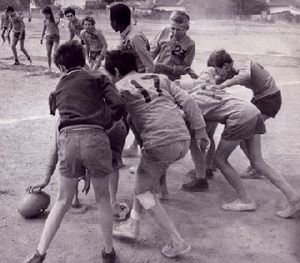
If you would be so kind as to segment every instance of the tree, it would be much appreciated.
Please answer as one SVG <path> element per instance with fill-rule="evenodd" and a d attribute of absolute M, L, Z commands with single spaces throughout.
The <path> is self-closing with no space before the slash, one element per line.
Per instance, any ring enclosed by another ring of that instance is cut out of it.
<path fill-rule="evenodd" d="M 236 14 L 241 15 L 249 15 L 260 14 L 262 11 L 267 10 L 267 5 L 266 1 L 262 0 L 250 0 L 252 1 L 246 0 L 233 0 L 233 1 L 235 5 L 235 10 Z"/>
<path fill-rule="evenodd" d="M 28 10 L 29 8 L 29 6 L 30 0 L 0 0 L 0 10 L 4 10 L 7 6 L 12 6 L 17 10 Z"/>
<path fill-rule="evenodd" d="M 45 7 L 46 6 L 53 6 L 55 2 L 55 0 L 33 0 L 34 4 L 41 9 Z"/>

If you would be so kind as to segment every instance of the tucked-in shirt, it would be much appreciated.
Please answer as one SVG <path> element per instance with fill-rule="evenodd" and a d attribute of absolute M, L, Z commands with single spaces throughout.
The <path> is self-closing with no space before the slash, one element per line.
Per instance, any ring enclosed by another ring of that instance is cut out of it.
<path fill-rule="evenodd" d="M 154 65 L 151 57 L 150 50 L 150 45 L 148 40 L 144 34 L 135 27 L 130 25 L 121 33 L 121 41 L 120 45 L 121 49 L 131 51 L 136 55 L 138 71 L 141 72 L 153 72 L 154 70 Z"/>
<path fill-rule="evenodd" d="M 223 124 L 232 125 L 242 124 L 252 119 L 256 116 L 260 114 L 260 111 L 251 103 L 237 98 L 233 95 L 229 93 L 224 90 L 214 89 L 210 89 L 206 87 L 215 84 L 214 75 L 214 69 L 210 68 L 209 70 L 202 72 L 197 80 L 193 84 L 186 88 L 188 92 L 196 101 L 206 121 L 218 122 Z"/>
<path fill-rule="evenodd" d="M 121 97 L 114 84 L 111 83 L 107 76 L 88 72 L 81 69 L 71 71 L 61 78 L 56 88 L 55 95 L 55 103 L 60 115 L 60 119 L 59 130 L 66 127 L 76 125 L 95 125 L 100 126 L 105 129 L 109 129 L 112 124 L 112 120 L 118 120 L 123 116 L 124 105 Z"/>
<path fill-rule="evenodd" d="M 237 70 L 237 75 L 230 79 L 226 80 L 223 84 L 230 86 L 237 85 L 241 85 L 252 90 L 254 100 L 258 100 L 262 98 L 275 93 L 279 91 L 278 87 L 276 85 L 275 81 L 268 71 L 262 66 L 260 64 L 250 60 L 243 66 Z"/>
<path fill-rule="evenodd" d="M 58 28 L 59 21 L 52 21 L 49 19 L 44 19 L 44 24 L 46 28 L 46 36 L 55 35 L 59 35 L 59 26 Z"/>
<path fill-rule="evenodd" d="M 82 21 L 80 19 L 76 18 L 74 18 L 73 22 L 69 22 L 69 26 L 68 24 L 70 35 L 70 39 L 73 39 L 75 36 L 80 37 L 80 33 L 83 28 Z"/>
<path fill-rule="evenodd" d="M 174 83 L 169 80 L 165 75 L 146 73 L 137 73 L 133 74 L 129 74 L 116 84 L 125 101 L 126 109 L 132 118 L 137 129 L 140 133 L 144 148 L 151 148 L 166 145 L 173 142 L 191 139 L 179 105 L 183 111 L 188 122 L 193 130 L 195 130 L 196 137 L 201 138 L 206 135 L 205 128 L 205 123 L 200 110 L 194 100 L 187 93 Z"/>
<path fill-rule="evenodd" d="M 176 40 L 172 35 L 171 28 L 166 28 L 161 32 L 159 33 L 151 44 L 151 54 L 153 59 L 155 59 L 155 63 L 157 63 L 172 66 L 183 66 L 184 68 L 189 67 L 192 65 L 195 55 L 195 42 L 186 34 L 181 40 Z M 175 69 L 174 74 L 169 74 L 168 77 L 172 80 L 179 79 L 182 74 L 183 70 L 182 69 L 178 70 Z"/>
<path fill-rule="evenodd" d="M 101 51 L 106 43 L 106 42 L 101 30 L 97 29 L 96 28 L 93 32 L 89 32 L 84 29 L 85 30 L 82 30 L 80 34 L 80 38 L 82 39 L 87 46 L 89 46 L 91 51 Z"/>

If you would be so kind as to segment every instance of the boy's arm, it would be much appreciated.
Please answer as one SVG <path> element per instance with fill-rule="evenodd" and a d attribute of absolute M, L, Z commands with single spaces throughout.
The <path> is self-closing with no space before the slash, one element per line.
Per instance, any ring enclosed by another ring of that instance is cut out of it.
<path fill-rule="evenodd" d="M 119 120 L 123 117 L 125 109 L 125 106 L 122 98 L 121 95 L 114 84 L 109 80 L 107 76 L 103 75 L 99 77 L 99 87 L 103 89 L 104 97 L 107 103 L 110 107 L 112 111 L 112 117 L 114 121 L 118 121 Z"/>
<path fill-rule="evenodd" d="M 160 33 L 158 33 L 154 39 L 150 44 L 150 53 L 153 60 L 157 59 L 156 58 L 160 52 L 161 46 L 160 48 L 159 41 L 161 37 L 162 33 L 161 31 Z"/>
<path fill-rule="evenodd" d="M 75 36 L 76 32 L 76 28 L 75 30 L 74 26 L 72 26 L 71 22 L 69 22 L 68 26 L 70 34 L 70 40 L 72 40 Z"/>
<path fill-rule="evenodd" d="M 238 74 L 234 76 L 230 79 L 228 79 L 223 82 L 219 85 L 216 87 L 222 89 L 236 85 L 243 85 L 251 79 L 251 71 L 250 64 L 248 65 L 246 65 L 239 69 Z"/>
<path fill-rule="evenodd" d="M 100 63 L 101 65 L 101 62 L 105 55 L 107 50 L 107 43 L 101 31 L 99 29 L 97 32 L 97 36 L 103 47 L 100 56 L 99 54 L 99 59 L 98 64 Z"/>
<path fill-rule="evenodd" d="M 195 138 L 198 139 L 207 138 L 206 127 L 206 126 L 202 113 L 195 100 L 185 91 L 180 88 L 176 83 L 169 81 L 169 92 L 176 102 L 181 108 L 184 112 L 188 122 L 189 122 L 191 129 L 195 131 Z"/>
<path fill-rule="evenodd" d="M 146 69 L 146 72 L 154 72 L 154 64 L 150 53 L 147 48 L 147 44 L 148 44 L 140 35 L 136 36 L 131 40 L 137 54 L 144 65 Z"/>
<path fill-rule="evenodd" d="M 22 21 L 21 17 L 18 17 L 20 23 L 21 25 L 21 27 L 20 34 L 21 32 L 20 36 L 20 38 L 25 30 L 25 24 L 23 20 Z"/>
<path fill-rule="evenodd" d="M 41 42 L 40 40 L 41 44 L 43 44 L 43 39 L 45 35 L 46 30 L 46 26 L 44 22 L 43 32 L 42 30 Z"/>

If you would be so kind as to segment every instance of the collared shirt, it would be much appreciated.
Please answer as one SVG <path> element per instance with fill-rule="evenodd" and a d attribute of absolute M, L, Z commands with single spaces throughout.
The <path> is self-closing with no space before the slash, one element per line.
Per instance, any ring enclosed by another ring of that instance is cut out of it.
<path fill-rule="evenodd" d="M 148 73 L 135 73 L 127 75 L 116 84 L 124 99 L 127 111 L 133 119 L 135 126 L 140 133 L 144 148 L 151 148 L 166 145 L 173 142 L 191 139 L 181 111 L 178 105 L 180 105 L 191 127 L 195 132 L 197 137 L 201 138 L 206 136 L 205 127 L 205 123 L 200 110 L 194 100 L 183 90 L 173 82 L 170 81 L 165 75 Z"/>
<path fill-rule="evenodd" d="M 140 31 L 136 29 L 136 27 L 130 25 L 120 34 L 121 38 L 121 42 L 120 45 L 121 49 L 125 50 L 132 51 L 134 52 L 137 58 L 137 64 L 139 73 L 140 72 L 153 72 L 154 70 L 154 65 L 151 56 L 150 51 L 149 53 L 150 47 L 149 42 L 145 35 Z"/>
<path fill-rule="evenodd" d="M 159 33 L 151 44 L 151 48 L 150 51 L 153 59 L 155 59 L 155 63 L 157 63 L 172 66 L 183 66 L 184 68 L 189 67 L 192 65 L 195 55 L 195 42 L 186 34 L 181 40 L 176 40 L 172 35 L 171 28 L 167 27 Z M 182 70 L 183 69 L 176 71 L 176 67 L 174 74 L 167 76 L 172 80 L 180 78 Z"/>
<path fill-rule="evenodd" d="M 269 95 L 271 95 L 279 91 L 278 87 L 276 85 L 275 81 L 268 71 L 262 66 L 260 64 L 250 60 L 249 59 L 242 67 L 237 69 L 237 75 L 233 76 L 233 78 L 227 80 L 222 83 L 227 86 L 240 85 L 244 86 L 247 88 L 252 90 L 253 94 L 253 98 L 256 100 L 260 99 Z"/>

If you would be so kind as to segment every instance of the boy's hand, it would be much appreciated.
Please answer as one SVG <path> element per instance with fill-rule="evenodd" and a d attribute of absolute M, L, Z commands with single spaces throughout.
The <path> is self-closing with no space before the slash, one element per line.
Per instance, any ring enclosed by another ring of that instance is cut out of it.
<path fill-rule="evenodd" d="M 41 38 L 40 43 L 42 46 L 43 44 L 43 38 Z"/>
<path fill-rule="evenodd" d="M 49 182 L 45 181 L 44 183 L 35 185 L 33 186 L 29 186 L 26 190 L 27 193 L 39 192 L 48 185 Z"/>
<path fill-rule="evenodd" d="M 82 192 L 86 194 L 87 195 L 90 189 L 90 177 L 87 175 L 82 178 L 85 182 L 84 185 L 84 186 L 82 190 Z"/>
<path fill-rule="evenodd" d="M 188 67 L 184 69 L 184 73 L 189 75 L 192 79 L 198 79 L 198 75 L 196 73 L 192 68 Z"/>
<path fill-rule="evenodd" d="M 210 139 L 207 137 L 203 137 L 205 138 L 197 139 L 196 138 L 196 143 L 198 148 L 203 152 L 205 152 L 209 149 L 210 145 Z"/>

